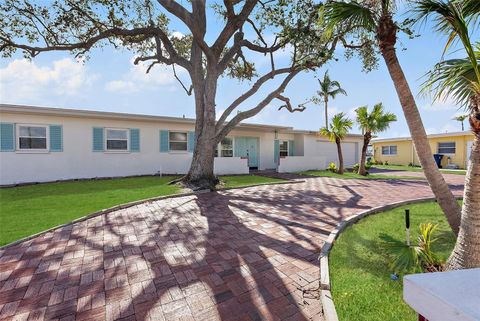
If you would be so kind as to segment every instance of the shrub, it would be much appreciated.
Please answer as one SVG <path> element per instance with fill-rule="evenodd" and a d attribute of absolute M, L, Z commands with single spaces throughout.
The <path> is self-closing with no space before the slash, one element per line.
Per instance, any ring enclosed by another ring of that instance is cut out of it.
<path fill-rule="evenodd" d="M 358 172 L 360 166 L 359 163 L 357 163 L 353 165 L 352 170 L 354 172 Z"/>
<path fill-rule="evenodd" d="M 328 170 L 334 173 L 336 173 L 337 172 L 337 168 L 334 162 L 330 162 L 328 168 Z"/>
<path fill-rule="evenodd" d="M 388 161 L 385 161 L 383 165 L 389 165 Z"/>
<path fill-rule="evenodd" d="M 392 260 L 390 264 L 391 269 L 396 273 L 419 272 L 436 272 L 444 270 L 444 264 L 432 250 L 432 245 L 437 239 L 432 237 L 438 224 L 427 223 L 425 224 L 421 223 L 420 226 L 420 234 L 417 241 L 417 244 L 411 244 L 410 246 L 401 241 L 392 238 L 384 234 L 380 236 L 384 241 L 382 246 L 386 249 L 388 254 Z"/>

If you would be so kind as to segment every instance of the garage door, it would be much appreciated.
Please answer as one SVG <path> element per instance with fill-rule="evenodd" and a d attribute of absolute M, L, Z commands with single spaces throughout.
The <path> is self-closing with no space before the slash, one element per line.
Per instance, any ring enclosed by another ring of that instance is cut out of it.
<path fill-rule="evenodd" d="M 315 155 L 322 156 L 326 157 L 326 162 L 327 166 L 331 161 L 338 165 L 338 159 L 337 148 L 335 143 L 327 142 L 317 141 Z M 350 143 L 346 142 L 342 144 L 342 152 L 344 160 L 345 167 L 350 167 L 354 165 L 354 164 L 358 162 L 358 157 L 357 150 L 358 143 Z"/>
<path fill-rule="evenodd" d="M 346 167 L 350 167 L 359 162 L 358 157 L 357 150 L 358 143 L 350 143 L 346 142 L 341 144 L 342 148 L 345 168 Z"/>

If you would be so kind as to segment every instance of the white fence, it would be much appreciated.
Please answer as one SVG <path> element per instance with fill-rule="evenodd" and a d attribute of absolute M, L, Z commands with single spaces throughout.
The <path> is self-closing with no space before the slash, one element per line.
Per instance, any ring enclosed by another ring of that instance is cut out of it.
<path fill-rule="evenodd" d="M 280 158 L 280 163 L 278 167 L 278 172 L 282 173 L 289 172 L 294 172 L 310 170 L 321 170 L 326 168 L 326 157 L 322 156 L 287 156 L 289 157 Z"/>
<path fill-rule="evenodd" d="M 237 157 L 216 157 L 214 160 L 214 172 L 216 175 L 237 174 L 249 174 L 248 159 Z"/>

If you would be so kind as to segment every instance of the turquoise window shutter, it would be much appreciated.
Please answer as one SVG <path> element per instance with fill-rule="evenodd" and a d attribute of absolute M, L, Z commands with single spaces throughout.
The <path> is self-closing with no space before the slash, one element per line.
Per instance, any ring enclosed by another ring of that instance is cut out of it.
<path fill-rule="evenodd" d="M 289 140 L 289 147 L 288 154 L 289 156 L 293 156 L 295 155 L 294 140 Z"/>
<path fill-rule="evenodd" d="M 160 152 L 169 152 L 169 131 L 167 130 L 160 130 Z"/>
<path fill-rule="evenodd" d="M 0 123 L 0 151 L 4 152 L 11 151 L 15 151 L 15 125 L 12 123 Z"/>
<path fill-rule="evenodd" d="M 93 130 L 93 151 L 96 152 L 103 152 L 104 150 L 104 128 L 96 127 L 94 127 Z"/>
<path fill-rule="evenodd" d="M 274 163 L 278 165 L 279 163 L 279 158 L 280 154 L 279 147 L 279 140 L 274 140 Z"/>
<path fill-rule="evenodd" d="M 130 129 L 130 151 L 133 152 L 140 152 L 140 129 L 132 128 L 134 129 Z"/>
<path fill-rule="evenodd" d="M 50 141 L 50 151 L 53 152 L 62 152 L 63 150 L 63 133 L 62 126 L 60 125 L 50 125 L 49 127 Z"/>
<path fill-rule="evenodd" d="M 195 132 L 188 132 L 188 152 L 193 152 L 194 150 L 196 141 L 195 136 Z"/>

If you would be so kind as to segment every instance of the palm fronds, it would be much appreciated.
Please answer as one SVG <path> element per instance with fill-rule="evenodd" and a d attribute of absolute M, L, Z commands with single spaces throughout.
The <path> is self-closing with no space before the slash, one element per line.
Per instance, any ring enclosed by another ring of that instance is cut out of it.
<path fill-rule="evenodd" d="M 452 59 L 443 61 L 437 64 L 431 71 L 426 74 L 426 80 L 422 85 L 422 94 L 427 94 L 432 93 L 434 100 L 443 101 L 450 97 L 457 101 L 460 105 L 467 106 L 469 102 L 469 98 L 477 93 L 480 93 L 480 85 L 476 80 L 476 76 L 473 65 L 471 63 L 470 59 L 464 58 L 466 59 Z M 480 51 L 476 51 L 477 60 L 480 64 Z"/>

